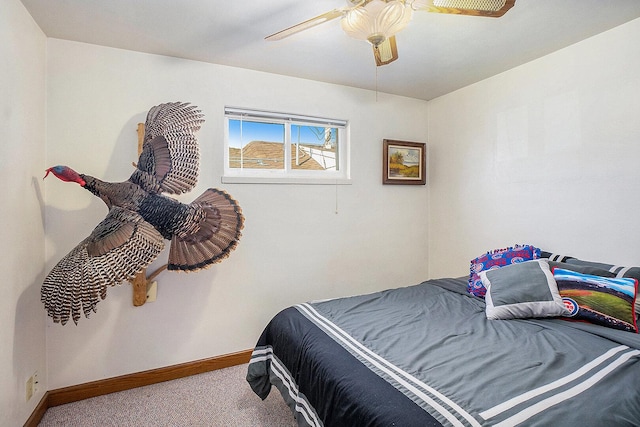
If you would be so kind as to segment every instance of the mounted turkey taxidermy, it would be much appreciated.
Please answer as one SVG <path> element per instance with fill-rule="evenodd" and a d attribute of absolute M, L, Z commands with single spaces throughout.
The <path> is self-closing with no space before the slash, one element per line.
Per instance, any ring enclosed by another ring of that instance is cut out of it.
<path fill-rule="evenodd" d="M 194 106 L 184 103 L 166 103 L 151 108 L 146 118 L 143 148 L 135 170 L 127 181 L 115 183 L 105 182 L 91 176 L 79 173 L 66 166 L 55 166 L 46 170 L 45 179 L 50 172 L 63 181 L 75 182 L 103 200 L 109 209 L 107 216 L 91 233 L 56 265 L 46 277 L 41 289 L 41 299 L 49 315 L 57 323 L 65 324 L 71 317 L 77 325 L 82 310 L 86 318 L 96 310 L 97 303 L 106 297 L 108 287 L 133 278 L 156 259 L 164 247 L 164 238 L 171 241 L 167 268 L 171 270 L 194 271 L 208 267 L 223 260 L 237 246 L 244 220 L 240 206 L 230 195 L 221 190 L 210 188 L 190 204 L 184 204 L 160 193 L 180 194 L 191 190 L 197 182 L 199 167 L 199 151 L 195 133 L 204 121 L 201 112 Z"/>

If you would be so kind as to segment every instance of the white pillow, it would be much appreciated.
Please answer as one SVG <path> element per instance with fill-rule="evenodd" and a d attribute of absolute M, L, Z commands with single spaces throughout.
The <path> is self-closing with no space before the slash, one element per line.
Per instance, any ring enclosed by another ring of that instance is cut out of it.
<path fill-rule="evenodd" d="M 508 319 L 542 317 L 551 317 L 565 315 L 569 313 L 562 300 L 555 280 L 546 259 L 538 259 L 518 263 L 495 269 L 481 272 L 480 277 L 487 290 L 485 297 L 486 307 L 486 315 L 488 319 Z"/>

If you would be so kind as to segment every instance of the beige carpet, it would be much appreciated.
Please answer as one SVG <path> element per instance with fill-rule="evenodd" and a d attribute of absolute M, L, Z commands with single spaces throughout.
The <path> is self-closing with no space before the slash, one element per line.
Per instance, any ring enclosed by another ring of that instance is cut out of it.
<path fill-rule="evenodd" d="M 276 389 L 272 388 L 269 397 L 264 401 L 254 394 L 245 379 L 247 368 L 246 364 L 176 380 L 97 397 L 48 409 L 39 425 L 43 427 L 56 426 L 64 427 L 105 426 L 134 426 L 139 427 L 150 426 L 233 426 L 292 427 L 297 425 L 291 412 Z"/>

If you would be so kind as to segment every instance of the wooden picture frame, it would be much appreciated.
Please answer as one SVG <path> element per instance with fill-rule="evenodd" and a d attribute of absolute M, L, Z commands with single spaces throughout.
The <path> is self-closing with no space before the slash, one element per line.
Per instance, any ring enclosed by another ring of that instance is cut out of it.
<path fill-rule="evenodd" d="M 426 185 L 426 144 L 422 143 L 383 139 L 383 184 L 422 185 Z"/>

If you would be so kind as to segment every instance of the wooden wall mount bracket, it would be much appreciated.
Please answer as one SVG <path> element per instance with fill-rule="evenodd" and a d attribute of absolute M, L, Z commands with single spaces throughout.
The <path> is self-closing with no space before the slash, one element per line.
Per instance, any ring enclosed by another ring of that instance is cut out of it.
<path fill-rule="evenodd" d="M 133 305 L 137 307 L 145 304 L 147 300 L 147 293 L 154 279 L 163 271 L 167 269 L 167 265 L 166 264 L 157 269 L 147 277 L 147 268 L 144 269 L 133 278 L 130 282 L 132 286 L 133 294 Z M 145 131 L 144 123 L 138 123 L 137 129 L 138 139 L 138 156 L 141 154 L 144 142 L 144 129 Z"/>

